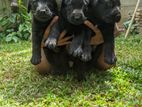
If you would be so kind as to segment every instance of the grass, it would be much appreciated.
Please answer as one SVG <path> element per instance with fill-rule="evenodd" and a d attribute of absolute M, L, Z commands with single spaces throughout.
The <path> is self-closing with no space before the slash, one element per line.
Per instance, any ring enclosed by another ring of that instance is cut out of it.
<path fill-rule="evenodd" d="M 61 76 L 56 76 L 50 75 L 46 76 L 42 76 L 37 73 L 34 68 L 30 63 L 31 51 L 31 43 L 23 41 L 24 42 L 6 44 L 6 43 L 0 45 L 0 106 L 3 107 L 125 107 L 142 107 L 142 36 L 132 36 L 127 39 L 120 37 L 116 39 L 116 52 L 118 60 L 117 66 L 104 72 L 91 73 L 90 75 L 87 75 L 87 81 L 83 81 L 82 83 L 77 82 L 73 77 L 73 75 Z"/>

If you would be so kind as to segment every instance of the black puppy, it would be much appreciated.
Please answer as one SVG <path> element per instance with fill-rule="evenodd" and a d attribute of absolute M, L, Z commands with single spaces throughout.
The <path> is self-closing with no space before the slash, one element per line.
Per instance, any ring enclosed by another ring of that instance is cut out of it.
<path fill-rule="evenodd" d="M 115 23 L 120 21 L 121 17 L 120 8 L 120 0 L 92 0 L 92 1 L 91 5 L 92 4 L 89 8 L 90 13 L 89 14 L 90 20 L 97 24 L 103 35 L 104 43 L 104 52 L 105 62 L 109 64 L 114 64 L 116 61 L 116 59 L 114 51 L 114 31 Z"/>
<path fill-rule="evenodd" d="M 54 16 L 58 14 L 56 1 L 54 0 L 29 0 L 28 7 L 28 12 L 32 11 L 33 18 L 32 19 L 32 54 L 31 63 L 35 65 L 39 64 L 41 61 L 41 44 L 45 30 L 50 22 Z"/>
<path fill-rule="evenodd" d="M 73 39 L 72 42 L 69 47 L 69 53 L 76 57 L 76 56 L 81 57 L 82 60 L 85 61 L 89 61 L 91 58 L 91 47 L 89 43 L 90 43 L 91 33 L 90 29 L 83 25 L 84 21 L 88 18 L 86 16 L 88 9 L 88 7 L 90 3 L 90 0 L 63 0 L 62 2 L 61 9 L 61 13 L 59 22 L 55 25 L 50 34 L 49 37 L 46 42 L 46 46 L 47 44 L 48 48 L 50 48 L 54 49 L 56 46 L 57 41 L 61 32 L 65 29 L 66 29 L 69 34 L 73 35 Z"/>

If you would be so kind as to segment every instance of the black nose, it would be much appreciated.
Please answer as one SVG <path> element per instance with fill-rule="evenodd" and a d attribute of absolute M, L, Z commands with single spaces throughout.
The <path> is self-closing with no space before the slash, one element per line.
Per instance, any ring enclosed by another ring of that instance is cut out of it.
<path fill-rule="evenodd" d="M 43 10 L 39 10 L 39 13 L 42 15 L 46 13 L 46 9 L 41 9 Z"/>
<path fill-rule="evenodd" d="M 80 13 L 75 13 L 74 12 L 73 17 L 75 20 L 79 20 L 82 19 L 82 14 Z"/>
<path fill-rule="evenodd" d="M 118 22 L 121 20 L 121 14 L 117 14 L 116 16 L 115 14 L 115 21 Z"/>

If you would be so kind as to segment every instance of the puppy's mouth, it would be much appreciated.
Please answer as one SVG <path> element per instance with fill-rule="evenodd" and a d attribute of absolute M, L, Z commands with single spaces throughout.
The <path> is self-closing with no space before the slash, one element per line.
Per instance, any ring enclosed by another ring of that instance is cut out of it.
<path fill-rule="evenodd" d="M 78 20 L 73 19 L 69 17 L 68 18 L 68 22 L 72 24 L 78 26 L 76 25 L 80 25 L 84 23 L 84 21 L 88 18 L 85 18 Z"/>
<path fill-rule="evenodd" d="M 43 22 L 48 21 L 52 18 L 53 18 L 54 15 L 52 13 L 48 14 L 41 15 L 37 13 L 33 14 L 36 19 Z"/>

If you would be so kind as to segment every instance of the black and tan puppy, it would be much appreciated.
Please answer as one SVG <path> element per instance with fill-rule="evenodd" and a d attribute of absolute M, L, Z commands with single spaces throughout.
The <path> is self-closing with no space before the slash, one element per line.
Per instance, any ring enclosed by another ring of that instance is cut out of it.
<path fill-rule="evenodd" d="M 90 16 L 89 17 L 91 21 L 97 24 L 103 35 L 104 43 L 104 52 L 105 62 L 109 64 L 114 64 L 116 61 L 116 59 L 114 51 L 114 43 L 115 45 L 114 37 L 114 33 L 115 23 L 120 21 L 121 17 L 120 8 L 120 0 L 92 0 L 91 6 L 89 8 L 90 13 L 89 14 Z"/>
<path fill-rule="evenodd" d="M 41 61 L 41 42 L 43 38 L 43 33 L 44 35 L 45 30 L 50 22 L 54 16 L 58 14 L 56 1 L 54 0 L 29 0 L 28 7 L 28 11 L 29 13 L 31 9 L 31 11 L 33 16 L 32 19 L 32 54 L 31 63 L 35 65 L 39 64 Z"/>
<path fill-rule="evenodd" d="M 49 36 L 49 37 L 46 42 L 47 47 L 50 48 L 54 49 L 56 46 L 56 44 L 60 34 L 64 29 L 67 30 L 68 34 L 69 34 L 73 35 L 73 39 L 72 42 L 69 47 L 69 53 L 76 57 L 76 56 L 80 58 L 84 61 L 89 61 L 91 58 L 91 47 L 89 43 L 90 43 L 91 33 L 90 29 L 83 25 L 84 21 L 88 18 L 86 16 L 88 9 L 88 7 L 90 3 L 90 0 L 64 0 L 62 1 L 61 10 L 60 19 L 58 23 L 56 24 L 52 30 L 52 31 Z"/>

